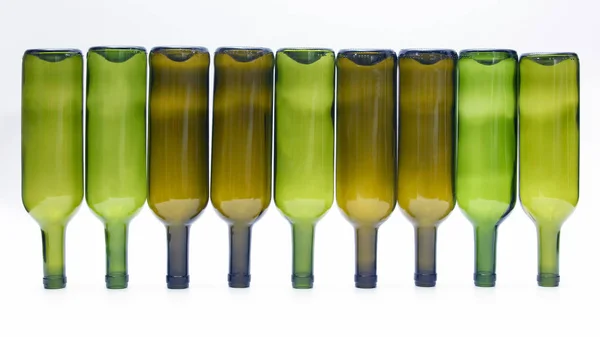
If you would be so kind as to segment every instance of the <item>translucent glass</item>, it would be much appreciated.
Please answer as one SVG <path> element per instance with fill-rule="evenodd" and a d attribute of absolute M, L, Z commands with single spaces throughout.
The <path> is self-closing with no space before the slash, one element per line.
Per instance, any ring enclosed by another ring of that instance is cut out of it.
<path fill-rule="evenodd" d="M 396 98 L 396 54 L 390 50 L 343 50 L 338 53 L 337 62 L 337 124 L 336 145 L 337 149 L 336 168 L 336 198 L 337 204 L 349 222 L 354 226 L 356 233 L 356 263 L 355 286 L 359 288 L 375 288 L 377 281 L 376 263 L 377 259 L 377 231 L 381 224 L 389 217 L 395 206 Z"/>
<path fill-rule="evenodd" d="M 476 286 L 491 287 L 495 285 L 496 277 L 496 254 L 497 228 L 514 208 L 516 195 L 517 105 L 517 79 L 518 59 L 517 52 L 510 50 L 466 50 L 461 52 L 458 64 L 458 129 L 456 194 L 459 207 L 472 224 L 475 232 L 475 264 L 474 281 Z"/>
<path fill-rule="evenodd" d="M 148 176 L 149 186 L 148 203 L 150 207 L 167 228 L 168 261 L 167 268 L 167 286 L 171 289 L 183 289 L 189 287 L 188 258 L 189 234 L 190 226 L 207 205 L 209 192 L 208 123 L 209 73 L 210 56 L 206 48 L 170 47 L 157 47 L 152 49 L 149 56 L 150 75 L 149 94 L 149 159 Z"/>
<path fill-rule="evenodd" d="M 127 269 L 127 240 L 128 224 L 137 214 L 146 201 L 147 184 L 146 177 L 146 92 L 147 62 L 145 49 L 140 47 L 94 47 L 89 50 L 87 58 L 86 183 L 86 200 L 89 207 L 103 222 L 105 226 L 106 254 L 106 286 L 110 289 L 121 289 L 127 287 L 129 277 Z"/>
<path fill-rule="evenodd" d="M 250 287 L 250 258 L 251 228 L 268 207 L 271 201 L 273 89 L 274 56 L 271 50 L 263 48 L 219 48 L 215 53 L 213 120 L 212 130 L 211 203 L 230 227 L 230 264 L 228 280 L 230 287 L 237 288 Z"/>
<path fill-rule="evenodd" d="M 43 284 L 46 289 L 58 289 L 66 287 L 65 256 L 65 232 L 67 224 L 79 207 L 83 198 L 83 61 L 81 50 L 26 50 L 22 62 L 22 101 L 21 124 L 22 158 L 22 199 L 24 207 L 40 226 L 42 232 L 44 277 Z"/>
<path fill-rule="evenodd" d="M 282 49 L 277 52 L 275 98 L 275 177 L 274 196 L 275 202 L 280 211 L 292 223 L 293 243 L 293 261 L 292 282 L 293 288 L 313 288 L 313 245 L 315 224 L 327 213 L 333 203 L 334 173 L 334 123 L 333 119 L 335 68 L 335 56 L 333 51 L 326 49 Z"/>
<path fill-rule="evenodd" d="M 436 242 L 437 228 L 453 209 L 455 205 L 454 187 L 455 145 L 455 73 L 457 54 L 451 50 L 402 50 L 399 55 L 399 122 L 398 155 L 398 183 L 397 187 L 398 203 L 403 212 L 415 227 L 415 282 L 416 286 L 431 287 L 435 286 L 437 278 L 436 267 Z"/>
<path fill-rule="evenodd" d="M 521 55 L 520 64 L 519 103 L 520 109 L 519 120 L 520 200 L 523 208 L 536 225 L 538 237 L 538 285 L 545 287 L 559 286 L 559 240 L 561 227 L 574 211 L 579 199 L 579 60 L 575 53 L 537 53 Z"/>

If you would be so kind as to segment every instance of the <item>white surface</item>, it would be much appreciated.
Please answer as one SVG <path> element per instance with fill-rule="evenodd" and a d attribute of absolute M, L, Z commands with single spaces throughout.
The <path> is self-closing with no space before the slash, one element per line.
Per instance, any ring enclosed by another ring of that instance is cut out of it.
<path fill-rule="evenodd" d="M 184 1 L 132 0 L 80 1 L 74 0 L 28 1 L 0 0 L 1 53 L 0 103 L 0 217 L 3 229 L 0 235 L 0 336 L 23 336 L 43 333 L 47 336 L 146 335 L 150 333 L 219 336 L 246 334 L 250 336 L 387 336 L 468 335 L 497 336 L 534 334 L 538 336 L 569 335 L 594 330 L 592 317 L 599 295 L 598 244 L 600 229 L 597 223 L 598 155 L 599 67 L 597 4 L 592 1 L 525 1 L 521 0 L 405 1 L 398 0 L 329 2 L 322 0 L 287 1 L 275 0 Z M 307 291 L 291 290 L 291 229 L 273 205 L 252 232 L 251 289 L 227 289 L 228 253 L 228 230 L 210 206 L 192 227 L 190 266 L 191 288 L 185 291 L 167 291 L 165 282 L 166 262 L 166 237 L 164 229 L 146 206 L 131 225 L 129 252 L 130 285 L 126 291 L 109 291 L 104 288 L 105 259 L 103 227 L 83 204 L 67 230 L 67 289 L 59 291 L 42 290 L 42 244 L 38 227 L 22 208 L 20 193 L 20 79 L 22 52 L 28 48 L 73 47 L 86 51 L 92 45 L 116 45 L 202 45 L 213 51 L 219 46 L 236 45 L 264 46 L 271 48 L 307 46 L 335 48 L 439 48 L 513 48 L 520 53 L 538 51 L 575 51 L 581 58 L 581 175 L 580 204 L 561 232 L 561 286 L 553 290 L 536 287 L 536 235 L 534 226 L 518 205 L 499 231 L 497 288 L 479 290 L 472 285 L 473 261 L 473 232 L 458 209 L 440 226 L 438 244 L 438 286 L 432 290 L 413 287 L 413 229 L 397 210 L 381 228 L 379 237 L 378 290 L 354 290 L 354 242 L 352 229 L 335 207 L 317 227 L 315 255 L 315 289 Z"/>

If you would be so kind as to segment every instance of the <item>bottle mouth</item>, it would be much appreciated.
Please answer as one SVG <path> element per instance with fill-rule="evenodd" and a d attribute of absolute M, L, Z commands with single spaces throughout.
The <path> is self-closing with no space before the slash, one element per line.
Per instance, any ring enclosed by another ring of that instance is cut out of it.
<path fill-rule="evenodd" d="M 443 60 L 458 60 L 458 54 L 454 50 L 446 49 L 404 49 L 399 52 L 398 58 L 405 58 L 412 59 L 424 65 L 432 65 L 437 63 Z"/>
<path fill-rule="evenodd" d="M 541 65 L 548 66 L 553 66 L 558 64 L 564 61 L 569 60 L 579 61 L 578 54 L 571 52 L 553 52 L 551 53 L 526 53 L 521 56 L 521 60 L 528 59 L 533 61 Z"/>
<path fill-rule="evenodd" d="M 162 46 L 158 47 L 154 47 L 149 54 L 160 54 L 165 56 L 171 60 L 177 62 L 184 62 L 186 61 L 195 55 L 200 54 L 207 54 L 209 53 L 207 49 L 203 47 L 197 47 L 175 46 Z"/>
<path fill-rule="evenodd" d="M 221 54 L 229 56 L 238 62 L 250 62 L 272 53 L 271 49 L 267 48 L 257 47 L 259 48 L 251 47 L 219 47 L 215 52 L 215 56 Z"/>
<path fill-rule="evenodd" d="M 349 60 L 358 65 L 363 66 L 372 66 L 377 64 L 388 58 L 392 57 L 396 60 L 396 54 L 393 50 L 379 49 L 345 49 L 339 51 L 338 55 L 338 59 L 344 58 Z"/>
<path fill-rule="evenodd" d="M 82 56 L 81 50 L 77 49 L 30 49 L 25 51 L 24 56 L 29 55 L 37 57 L 45 61 L 50 62 L 59 62 L 68 58 L 75 56 Z"/>
<path fill-rule="evenodd" d="M 308 65 L 320 60 L 323 56 L 330 55 L 334 56 L 334 51 L 330 49 L 324 48 L 282 48 L 277 51 L 277 55 L 284 54 L 299 63 Z"/>
<path fill-rule="evenodd" d="M 483 65 L 493 65 L 498 63 L 504 60 L 509 59 L 518 60 L 518 55 L 516 51 L 508 49 L 469 49 L 460 51 L 459 59 L 471 59 Z"/>
<path fill-rule="evenodd" d="M 120 63 L 124 62 L 128 60 L 134 56 L 140 54 L 145 54 L 147 50 L 143 47 L 133 46 L 97 46 L 89 49 L 88 53 L 95 53 L 103 57 L 108 61 L 115 63 Z"/>

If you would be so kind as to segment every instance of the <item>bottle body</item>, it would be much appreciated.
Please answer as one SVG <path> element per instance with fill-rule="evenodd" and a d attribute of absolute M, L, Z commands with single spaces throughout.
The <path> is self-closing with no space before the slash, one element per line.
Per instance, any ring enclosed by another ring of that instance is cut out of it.
<path fill-rule="evenodd" d="M 514 50 L 490 50 L 470 51 L 461 51 L 458 63 L 458 129 L 456 194 L 459 207 L 475 228 L 475 265 L 474 280 L 476 286 L 494 286 L 496 278 L 495 267 L 496 257 L 497 228 L 514 207 L 516 194 L 517 94 L 517 79 L 518 57 Z"/>
<path fill-rule="evenodd" d="M 455 206 L 454 186 L 455 144 L 455 69 L 457 54 L 450 50 L 405 50 L 400 52 L 398 61 L 399 69 L 399 123 L 398 152 L 398 183 L 397 188 L 398 204 L 415 228 L 415 285 L 428 287 L 435 285 L 437 279 L 436 268 L 436 234 L 438 225 L 448 216 Z"/>
<path fill-rule="evenodd" d="M 520 62 L 520 83 L 519 146 L 520 174 L 519 195 L 522 207 L 536 225 L 538 232 L 538 285 L 543 286 L 559 286 L 559 266 L 558 255 L 560 230 L 563 224 L 573 212 L 579 200 L 579 61 L 577 55 L 572 53 L 560 53 L 558 54 L 527 54 L 522 56 Z"/>
<path fill-rule="evenodd" d="M 181 289 L 189 286 L 188 259 L 189 226 L 204 209 L 208 201 L 208 163 L 208 87 L 210 56 L 206 48 L 180 48 L 156 47 L 149 54 L 149 89 L 148 204 L 154 213 L 167 227 L 168 262 L 167 271 L 167 286 L 171 289 Z"/>
<path fill-rule="evenodd" d="M 42 232 L 44 263 L 44 288 L 49 289 L 60 289 L 66 286 L 64 251 L 64 242 L 67 223 L 76 212 L 83 199 L 83 59 L 80 50 L 27 50 L 23 56 L 22 81 L 22 120 L 21 124 L 22 156 L 22 199 L 24 207 L 40 226 Z"/>
<path fill-rule="evenodd" d="M 359 288 L 376 288 L 377 277 L 376 273 L 377 229 L 391 214 L 395 205 L 395 185 L 396 117 L 395 113 L 396 101 L 396 54 L 389 50 L 343 50 L 338 53 L 337 62 L 337 125 L 336 146 L 337 150 L 336 165 L 336 197 L 337 205 L 356 231 L 356 264 L 355 285 Z"/>
<path fill-rule="evenodd" d="M 86 200 L 89 207 L 105 223 L 105 233 L 107 257 L 107 268 L 106 283 L 108 288 L 114 289 L 126 288 L 128 283 L 127 262 L 127 234 L 129 221 L 139 212 L 146 200 L 146 108 L 146 51 L 139 47 L 92 47 L 87 54 L 87 74 L 86 169 Z"/>
<path fill-rule="evenodd" d="M 211 202 L 221 217 L 225 219 L 230 227 L 230 264 L 229 283 L 230 287 L 248 287 L 250 280 L 249 266 L 250 252 L 250 233 L 251 227 L 268 207 L 271 201 L 271 182 L 273 73 L 274 59 L 272 51 L 264 48 L 245 49 L 235 48 L 219 48 L 215 53 L 214 96 L 212 133 L 211 194 Z"/>
<path fill-rule="evenodd" d="M 330 208 L 333 202 L 334 123 L 333 119 L 335 68 L 335 57 L 333 51 L 325 49 L 282 49 L 277 52 L 275 96 L 275 144 L 274 199 L 279 210 L 291 222 L 293 229 L 293 262 L 292 283 L 294 288 L 312 288 L 313 278 L 313 244 L 314 226 Z"/>

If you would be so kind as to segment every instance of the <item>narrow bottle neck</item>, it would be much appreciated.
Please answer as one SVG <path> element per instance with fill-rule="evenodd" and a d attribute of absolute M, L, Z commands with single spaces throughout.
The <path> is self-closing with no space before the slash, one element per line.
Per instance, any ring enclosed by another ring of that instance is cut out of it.
<path fill-rule="evenodd" d="M 415 273 L 414 277 L 416 286 L 423 287 L 435 287 L 437 278 L 436 269 L 436 242 L 437 228 L 434 226 L 417 226 L 415 229 Z"/>
<path fill-rule="evenodd" d="M 61 289 L 66 287 L 65 258 L 65 240 L 66 224 L 56 224 L 54 225 L 42 226 L 43 260 L 44 276 L 43 280 L 44 288 L 49 289 Z"/>
<path fill-rule="evenodd" d="M 538 248 L 538 285 L 542 287 L 554 287 L 558 286 L 560 281 L 559 270 L 559 251 L 560 229 L 560 225 L 544 224 L 537 224 Z"/>
<path fill-rule="evenodd" d="M 251 224 L 235 223 L 230 226 L 230 269 L 228 277 L 229 286 L 232 288 L 245 288 L 249 287 L 250 281 L 250 254 L 251 232 Z"/>
<path fill-rule="evenodd" d="M 358 227 L 355 234 L 356 246 L 356 263 L 355 286 L 358 288 L 368 289 L 376 287 L 377 279 L 377 227 Z"/>
<path fill-rule="evenodd" d="M 117 222 L 115 223 L 105 223 L 105 230 L 106 252 L 106 287 L 109 289 L 122 289 L 127 288 L 129 279 L 127 265 L 127 245 L 128 223 Z"/>
<path fill-rule="evenodd" d="M 313 273 L 313 260 L 314 232 L 315 224 L 310 222 L 305 223 L 292 223 L 293 241 L 293 263 L 292 286 L 297 289 L 309 289 L 313 287 L 314 278 Z"/>
<path fill-rule="evenodd" d="M 169 289 L 185 289 L 189 287 L 188 261 L 189 251 L 189 226 L 181 225 L 176 226 L 167 226 L 168 261 L 166 282 Z"/>
<path fill-rule="evenodd" d="M 497 235 L 497 228 L 496 224 L 484 224 L 480 225 L 475 225 L 475 266 L 474 281 L 476 286 L 483 287 L 494 287 L 496 279 L 496 257 Z"/>

